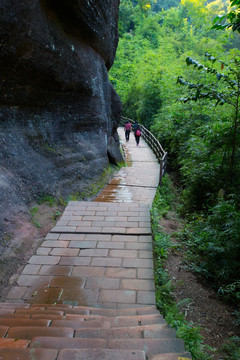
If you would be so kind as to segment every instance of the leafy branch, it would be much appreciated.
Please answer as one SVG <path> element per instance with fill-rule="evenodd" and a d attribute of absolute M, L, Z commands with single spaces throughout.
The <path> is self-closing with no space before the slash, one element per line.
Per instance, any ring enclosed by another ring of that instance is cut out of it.
<path fill-rule="evenodd" d="M 235 7 L 236 5 L 236 8 L 232 10 L 228 13 L 225 15 L 219 15 L 213 20 L 213 24 L 212 29 L 221 30 L 227 29 L 228 28 L 232 28 L 232 31 L 236 31 L 240 32 L 240 14 L 239 10 L 240 6 L 240 0 L 230 0 L 231 6 L 231 7 Z"/>
<path fill-rule="evenodd" d="M 239 95 L 238 81 L 229 77 L 234 74 L 238 80 L 239 74 L 235 70 L 221 60 L 218 60 L 221 64 L 221 69 L 223 70 L 225 66 L 228 70 L 229 74 L 220 73 L 214 68 L 208 67 L 189 57 L 187 57 L 186 60 L 187 65 L 190 66 L 191 65 L 198 70 L 202 70 L 209 74 L 216 75 L 217 82 L 222 81 L 228 84 L 227 90 L 221 91 L 217 90 L 218 88 L 218 83 L 210 84 L 204 84 L 200 83 L 198 84 L 194 84 L 185 80 L 182 76 L 178 76 L 177 82 L 181 85 L 187 86 L 190 90 L 195 89 L 195 93 L 190 95 L 186 97 L 182 97 L 180 100 L 184 102 L 192 101 L 196 101 L 202 99 L 216 100 L 216 105 L 222 105 L 227 103 L 235 107 L 236 103 L 233 99 L 237 95 Z M 217 60 L 215 57 L 210 54 L 206 52 L 205 57 L 214 64 Z M 238 66 L 239 64 L 236 59 L 234 63 Z"/>

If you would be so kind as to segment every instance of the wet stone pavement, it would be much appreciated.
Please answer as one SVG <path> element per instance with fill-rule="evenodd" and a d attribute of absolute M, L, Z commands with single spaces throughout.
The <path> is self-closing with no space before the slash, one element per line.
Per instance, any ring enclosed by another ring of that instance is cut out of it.
<path fill-rule="evenodd" d="M 122 167 L 110 183 L 93 202 L 69 202 L 62 216 L 37 250 L 36 254 L 31 257 L 17 280 L 17 286 L 13 286 L 7 297 L 8 301 L 28 302 L 32 304 L 40 303 L 53 304 L 65 304 L 117 308 L 138 305 L 151 305 L 155 304 L 150 209 L 155 193 L 159 177 L 159 166 L 154 155 L 142 139 L 137 147 L 132 133 L 129 142 L 125 142 L 123 129 L 119 128 L 119 132 L 129 166 L 130 167 Z"/>
<path fill-rule="evenodd" d="M 139 146 L 136 146 L 132 133 L 129 142 L 125 142 L 123 129 L 119 128 L 119 132 L 129 166 L 121 169 L 111 182 L 94 201 L 69 202 L 62 216 L 55 226 L 48 234 L 36 252 L 30 259 L 8 294 L 6 303 L 0 303 L 0 360 L 163 360 L 191 360 L 191 355 L 185 351 L 183 341 L 177 338 L 174 330 L 169 328 L 165 320 L 155 306 L 155 300 L 150 213 L 150 209 L 158 184 L 159 166 L 154 156 L 141 138 Z"/>

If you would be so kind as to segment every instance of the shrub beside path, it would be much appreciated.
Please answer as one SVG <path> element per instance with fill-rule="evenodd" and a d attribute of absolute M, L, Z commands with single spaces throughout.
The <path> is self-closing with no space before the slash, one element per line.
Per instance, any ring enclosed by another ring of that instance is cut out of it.
<path fill-rule="evenodd" d="M 155 306 L 155 300 L 150 213 L 150 209 L 158 184 L 159 166 L 154 155 L 142 139 L 137 147 L 132 134 L 129 142 L 125 143 L 123 129 L 119 128 L 119 134 L 124 147 L 129 166 L 121 168 L 116 176 L 94 201 L 69 202 L 62 216 L 25 267 L 17 281 L 17 285 L 12 288 L 7 297 L 7 302 L 0 304 L 0 359 L 7 360 L 120 360 L 187 360 L 191 357 L 185 351 L 183 341 L 176 338 L 175 330 L 170 329 Z"/>

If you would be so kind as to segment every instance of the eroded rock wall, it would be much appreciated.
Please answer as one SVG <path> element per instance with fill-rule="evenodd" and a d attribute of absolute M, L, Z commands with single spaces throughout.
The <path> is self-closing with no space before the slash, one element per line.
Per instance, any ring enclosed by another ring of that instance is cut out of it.
<path fill-rule="evenodd" d="M 119 0 L 1 0 L 0 5 L 0 100 L 0 231 L 4 229 L 4 221 L 15 212 L 24 212 L 29 201 L 41 194 L 65 195 L 79 191 L 97 176 L 108 163 L 109 159 L 113 162 L 121 161 L 121 157 L 116 132 L 121 112 L 121 105 L 118 97 L 108 79 L 108 71 L 113 63 L 118 41 L 118 32 L 117 28 Z"/>

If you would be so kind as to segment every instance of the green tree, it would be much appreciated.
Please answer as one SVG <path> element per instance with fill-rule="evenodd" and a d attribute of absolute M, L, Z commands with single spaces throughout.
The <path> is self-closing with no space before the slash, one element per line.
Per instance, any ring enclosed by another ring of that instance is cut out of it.
<path fill-rule="evenodd" d="M 232 128 L 231 126 L 229 137 L 231 145 L 231 152 L 228 160 L 229 166 L 229 170 L 226 175 L 230 180 L 230 184 L 236 183 L 236 176 L 239 177 L 239 170 L 236 166 L 239 159 L 240 131 L 240 57 L 236 55 L 229 65 L 220 60 L 219 60 L 221 72 L 214 68 L 205 66 L 189 57 L 186 59 L 187 65 L 194 66 L 194 68 L 209 74 L 215 78 L 215 81 L 209 84 L 199 83 L 196 84 L 185 81 L 180 75 L 177 82 L 182 85 L 188 86 L 189 94 L 185 97 L 181 98 L 182 102 L 193 101 L 197 101 L 201 99 L 207 99 L 211 101 L 215 101 L 216 105 L 220 105 L 229 104 L 232 109 L 230 116 L 232 120 Z M 217 62 L 216 58 L 207 52 L 205 55 L 209 61 L 213 64 Z"/>

